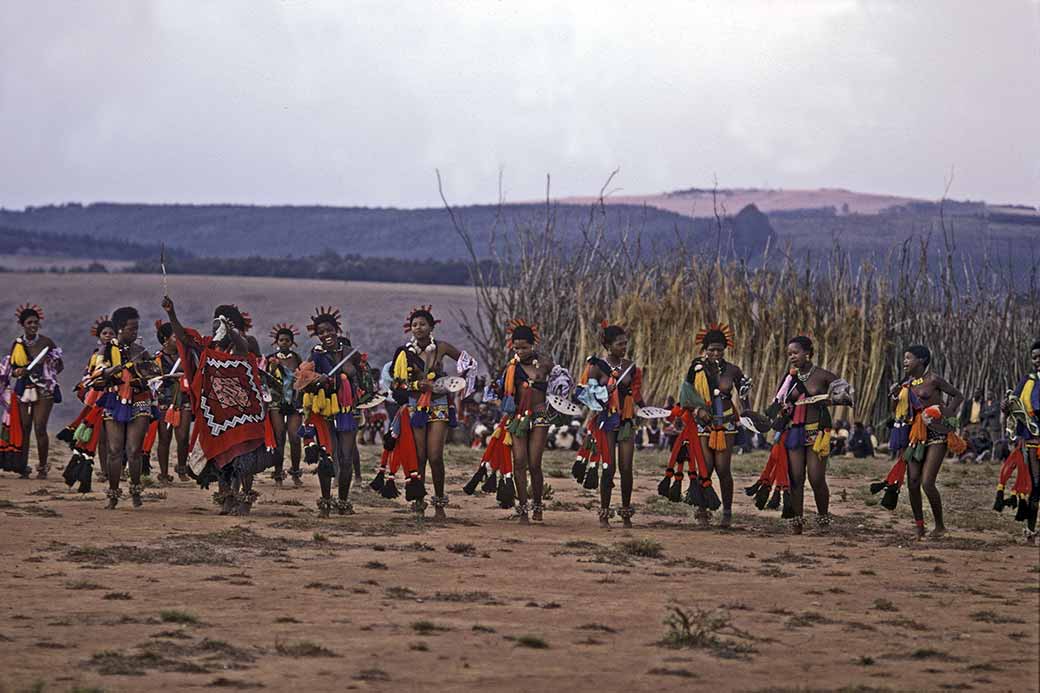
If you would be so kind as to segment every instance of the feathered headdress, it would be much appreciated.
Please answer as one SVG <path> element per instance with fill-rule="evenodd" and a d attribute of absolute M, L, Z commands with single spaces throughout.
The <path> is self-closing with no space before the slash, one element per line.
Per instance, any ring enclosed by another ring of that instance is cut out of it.
<path fill-rule="evenodd" d="M 272 344 L 276 344 L 279 336 L 283 333 L 291 334 L 294 344 L 295 342 L 295 338 L 301 334 L 298 329 L 294 324 L 288 323 L 278 323 L 273 326 L 269 334 L 272 340 Z"/>
<path fill-rule="evenodd" d="M 19 324 L 22 324 L 29 314 L 35 314 L 41 322 L 44 318 L 44 314 L 42 309 L 38 304 L 26 303 L 17 307 L 15 314 Z"/>
<path fill-rule="evenodd" d="M 107 314 L 97 317 L 90 330 L 90 335 L 95 338 L 99 337 L 102 330 L 106 327 L 108 327 L 115 331 L 114 325 Z"/>
<path fill-rule="evenodd" d="M 414 306 L 409 313 L 406 321 L 403 326 L 405 333 L 411 332 L 411 323 L 415 317 L 425 317 L 430 323 L 432 328 L 441 322 L 433 317 L 431 304 Z"/>
<path fill-rule="evenodd" d="M 727 348 L 734 348 L 734 335 L 732 329 L 728 324 L 712 323 L 698 332 L 695 337 L 695 342 L 706 348 L 710 343 L 724 343 Z"/>
<path fill-rule="evenodd" d="M 515 339 L 523 339 L 537 345 L 540 341 L 540 336 L 538 324 L 530 324 L 521 319 L 513 319 L 508 322 L 505 331 L 510 348 Z"/>
<path fill-rule="evenodd" d="M 342 331 L 342 322 L 341 324 L 342 315 L 339 309 L 331 306 L 320 306 L 315 308 L 315 312 L 311 317 L 311 323 L 306 327 L 310 335 L 317 335 L 317 327 L 320 322 L 331 322 L 335 327 L 338 333 Z"/>

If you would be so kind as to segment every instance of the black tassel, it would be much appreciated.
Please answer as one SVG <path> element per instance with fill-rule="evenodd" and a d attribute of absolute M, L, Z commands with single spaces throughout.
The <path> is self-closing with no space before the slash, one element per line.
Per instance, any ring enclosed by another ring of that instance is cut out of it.
<path fill-rule="evenodd" d="M 671 484 L 674 474 L 674 470 L 670 469 L 666 472 L 665 477 L 660 481 L 657 489 L 659 496 L 668 497 Z"/>
<path fill-rule="evenodd" d="M 385 477 L 385 470 L 381 468 L 369 484 L 369 486 L 373 491 L 378 492 L 382 491 L 386 482 Z"/>
<path fill-rule="evenodd" d="M 73 445 L 75 441 L 74 436 L 74 430 L 69 428 L 63 428 L 56 436 L 57 439 L 70 445 Z"/>
<path fill-rule="evenodd" d="M 757 494 L 762 484 L 761 479 L 749 487 L 745 487 L 744 492 L 749 497 L 755 497 Z"/>
<path fill-rule="evenodd" d="M 594 463 L 589 466 L 584 481 L 583 485 L 585 489 L 594 490 L 598 488 L 599 484 L 599 474 L 598 465 Z"/>
<path fill-rule="evenodd" d="M 885 490 L 888 485 L 886 481 L 878 481 L 870 484 L 870 493 L 875 495 Z"/>
<path fill-rule="evenodd" d="M 150 454 L 146 454 L 142 453 L 141 458 L 142 465 L 141 470 L 142 476 L 150 476 L 152 469 L 150 463 Z"/>
<path fill-rule="evenodd" d="M 79 484 L 78 493 L 88 493 L 92 491 L 93 463 L 93 459 L 89 457 L 85 457 L 80 465 L 79 478 L 78 477 Z"/>
<path fill-rule="evenodd" d="M 1002 512 L 1004 508 L 1004 492 L 1003 488 L 996 490 L 996 495 L 994 504 L 993 509 L 998 512 Z"/>
<path fill-rule="evenodd" d="M 464 493 L 468 495 L 474 495 L 477 488 L 486 478 L 487 474 L 487 469 L 484 463 L 481 463 L 476 471 L 468 483 L 463 488 Z"/>
<path fill-rule="evenodd" d="M 79 476 L 79 468 L 82 463 L 79 451 L 74 451 L 70 460 L 67 464 L 63 474 L 63 479 L 68 487 L 72 487 L 76 482 Z"/>
<path fill-rule="evenodd" d="M 1024 498 L 1019 500 L 1015 520 L 1022 522 L 1028 520 L 1030 513 L 1030 503 Z"/>
<path fill-rule="evenodd" d="M 426 496 L 426 491 L 423 479 L 418 476 L 413 476 L 406 481 L 405 488 L 405 497 L 406 501 L 416 501 L 421 500 Z"/>
<path fill-rule="evenodd" d="M 194 476 L 196 482 L 201 488 L 206 489 L 213 483 L 219 482 L 219 473 L 215 465 L 212 460 L 208 460 L 202 471 L 198 475 L 194 475 L 189 466 L 189 476 Z"/>
<path fill-rule="evenodd" d="M 319 462 L 321 447 L 316 443 L 313 442 L 305 446 L 304 457 L 304 463 L 308 465 L 313 465 Z"/>
<path fill-rule="evenodd" d="M 503 477 L 502 483 L 499 486 L 499 495 L 498 499 L 501 508 L 506 509 L 512 508 L 515 504 L 515 486 L 512 477 Z"/>
<path fill-rule="evenodd" d="M 496 493 L 498 487 L 497 476 L 497 472 L 493 471 L 490 471 L 489 475 L 482 485 L 482 491 L 486 493 Z"/>
<path fill-rule="evenodd" d="M 884 494 L 880 502 L 881 507 L 891 511 L 895 510 L 898 503 L 901 484 L 893 484 L 886 487 Z"/>
<path fill-rule="evenodd" d="M 572 468 L 572 477 L 580 484 L 584 479 L 587 468 L 587 460 L 579 457 L 575 459 Z"/>
<path fill-rule="evenodd" d="M 683 478 L 681 473 L 676 473 L 674 476 L 673 482 L 669 490 L 668 499 L 672 502 L 681 502 L 682 498 L 682 484 Z"/>
<path fill-rule="evenodd" d="M 1018 503 L 1018 497 L 1014 494 L 1009 495 L 1011 496 L 1006 497 L 1004 501 L 1005 507 L 1013 507 L 1011 508 L 1017 507 Z"/>
<path fill-rule="evenodd" d="M 394 499 L 400 496 L 400 493 L 397 488 L 395 478 L 391 476 L 392 477 L 387 478 L 381 491 L 382 497 L 389 499 Z"/>
<path fill-rule="evenodd" d="M 703 494 L 706 508 L 712 511 L 718 510 L 722 505 L 721 500 L 711 484 L 703 486 Z"/>
<path fill-rule="evenodd" d="M 762 484 L 755 494 L 754 504 L 758 510 L 764 510 L 768 501 L 770 496 L 771 486 L 768 484 Z"/>
<path fill-rule="evenodd" d="M 782 493 L 782 499 L 781 503 L 782 507 L 781 516 L 782 519 L 789 519 L 795 517 L 795 514 L 789 491 L 785 489 Z"/>
<path fill-rule="evenodd" d="M 781 489 L 778 487 L 773 490 L 772 495 L 766 504 L 765 508 L 771 510 L 775 510 L 780 508 L 781 502 Z"/>

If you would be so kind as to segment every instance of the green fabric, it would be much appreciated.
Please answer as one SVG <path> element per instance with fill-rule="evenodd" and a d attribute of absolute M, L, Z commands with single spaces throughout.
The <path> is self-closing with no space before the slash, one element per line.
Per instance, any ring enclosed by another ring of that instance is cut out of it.
<path fill-rule="evenodd" d="M 680 385 L 679 398 L 679 403 L 682 408 L 691 410 L 702 407 L 707 409 L 707 405 L 696 391 L 691 383 L 685 381 Z"/>
<path fill-rule="evenodd" d="M 617 440 L 619 442 L 623 442 L 632 439 L 634 434 L 634 427 L 631 421 L 627 421 L 622 423 L 618 431 Z"/>

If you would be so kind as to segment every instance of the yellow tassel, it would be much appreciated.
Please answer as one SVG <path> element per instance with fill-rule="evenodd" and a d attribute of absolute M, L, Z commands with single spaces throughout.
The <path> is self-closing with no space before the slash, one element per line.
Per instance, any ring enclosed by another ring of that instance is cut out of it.
<path fill-rule="evenodd" d="M 393 368 L 393 379 L 398 380 L 407 381 L 409 377 L 408 361 L 406 352 L 402 350 L 395 360 Z"/>
<path fill-rule="evenodd" d="M 908 417 L 910 409 L 909 398 L 909 387 L 904 386 L 900 390 L 895 409 L 895 416 L 896 420 L 904 420 Z"/>
<path fill-rule="evenodd" d="M 27 352 L 23 344 L 19 342 L 15 342 L 11 357 L 11 365 L 18 368 L 26 367 L 30 363 Z"/>
<path fill-rule="evenodd" d="M 813 446 L 813 450 L 819 457 L 823 458 L 829 456 L 831 445 L 832 432 L 828 429 L 827 429 L 820 432 L 817 436 Z"/>
<path fill-rule="evenodd" d="M 720 451 L 726 450 L 725 430 L 716 428 L 711 430 L 709 437 L 709 448 L 713 450 Z"/>
<path fill-rule="evenodd" d="M 1036 380 L 1030 377 L 1025 383 L 1023 387 L 1022 392 L 1019 398 L 1028 416 L 1033 417 L 1037 415 L 1032 406 L 1032 394 L 1036 384 Z"/>
<path fill-rule="evenodd" d="M 703 369 L 696 373 L 694 380 L 694 387 L 698 394 L 703 400 L 707 406 L 711 406 L 712 398 L 707 376 Z"/>

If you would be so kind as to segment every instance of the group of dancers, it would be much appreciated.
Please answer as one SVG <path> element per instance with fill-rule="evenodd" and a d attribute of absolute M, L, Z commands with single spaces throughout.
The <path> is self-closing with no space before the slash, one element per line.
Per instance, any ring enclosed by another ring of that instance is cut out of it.
<path fill-rule="evenodd" d="M 74 450 L 63 477 L 86 493 L 95 473 L 106 486 L 107 508 L 117 508 L 126 479 L 134 507 L 142 505 L 142 474 L 155 446 L 161 482 L 171 482 L 170 454 L 176 443 L 175 473 L 206 488 L 216 483 L 214 499 L 222 514 L 247 515 L 257 498 L 254 477 L 269 466 L 277 486 L 285 481 L 285 449 L 288 444 L 292 484 L 302 486 L 302 463 L 314 468 L 319 481 L 318 516 L 353 514 L 351 483 L 360 470 L 357 433 L 367 413 L 388 398 L 397 405 L 370 488 L 391 499 L 403 494 L 421 516 L 431 504 L 436 520 L 446 517 L 444 445 L 459 402 L 474 394 L 478 364 L 471 354 L 433 336 L 438 322 L 428 304 L 412 309 L 403 326 L 408 339 L 379 370 L 346 337 L 341 312 L 333 307 L 317 307 L 306 330 L 316 342 L 305 359 L 297 350 L 298 328 L 285 322 L 271 328 L 272 351 L 262 354 L 248 314 L 231 304 L 216 306 L 208 336 L 183 325 L 169 296 L 161 302 L 167 319 L 155 322 L 156 352 L 140 345 L 141 314 L 129 305 L 97 320 L 90 331 L 98 342 L 75 389 L 82 411 L 58 436 Z M 735 341 L 728 325 L 710 325 L 695 335 L 696 354 L 679 386 L 678 403 L 670 410 L 647 406 L 642 393 L 642 370 L 632 358 L 624 326 L 601 324 L 602 352 L 588 356 L 578 379 L 542 351 L 538 326 L 516 319 L 506 326 L 508 361 L 483 393 L 484 401 L 497 400 L 501 416 L 464 493 L 489 492 L 523 524 L 544 521 L 542 458 L 550 425 L 560 417 L 584 416 L 585 435 L 571 472 L 580 485 L 599 494 L 599 522 L 605 528 L 616 514 L 631 528 L 636 418 L 669 418 L 681 427 L 657 492 L 674 502 L 688 502 L 701 526 L 710 526 L 712 513 L 721 510 L 718 527 L 733 524 L 732 451 L 741 426 L 769 436 L 773 448 L 758 480 L 745 490 L 759 509 L 779 509 L 795 534 L 804 530 L 804 482 L 812 489 L 819 528 L 830 524 L 827 460 L 830 450 L 832 405 L 853 406 L 852 389 L 842 377 L 815 364 L 812 339 L 795 335 L 786 346 L 788 371 L 764 413 L 750 410 L 750 378 L 726 357 Z M 904 350 L 903 379 L 890 389 L 893 417 L 890 447 L 897 461 L 886 479 L 870 486 L 892 510 L 905 480 L 918 538 L 925 536 L 922 492 L 932 508 L 935 538 L 946 532 L 936 479 L 947 453 L 963 450 L 955 415 L 964 399 L 960 391 L 932 370 L 930 350 L 917 344 Z M 57 377 L 64 367 L 63 351 L 39 330 L 45 314 L 39 306 L 26 304 L 16 310 L 21 333 L 0 365 L 0 468 L 29 477 L 29 437 L 35 433 L 39 458 L 37 477 L 47 478 L 50 452 L 47 425 L 53 406 L 63 400 Z M 1015 450 L 1001 467 L 995 510 L 1014 507 L 1033 539 L 1040 495 L 1040 343 L 1030 347 L 1031 370 L 1003 404 Z M 620 508 L 612 507 L 615 479 L 620 478 Z M 203 455 L 189 467 L 190 452 L 197 444 Z M 445 360 L 453 361 L 455 376 L 446 373 Z"/>

